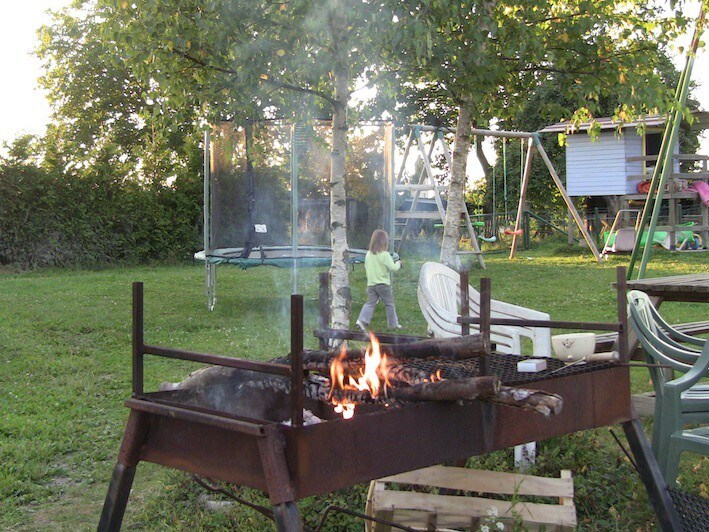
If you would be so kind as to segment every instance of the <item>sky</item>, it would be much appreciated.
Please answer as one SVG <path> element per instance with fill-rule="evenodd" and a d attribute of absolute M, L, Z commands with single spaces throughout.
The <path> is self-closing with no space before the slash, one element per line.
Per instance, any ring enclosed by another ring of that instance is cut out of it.
<path fill-rule="evenodd" d="M 0 46 L 5 60 L 3 80 L 0 84 L 0 145 L 26 133 L 42 135 L 49 119 L 50 111 L 43 92 L 38 88 L 37 79 L 41 72 L 41 66 L 38 59 L 33 56 L 32 52 L 37 46 L 36 30 L 43 24 L 50 21 L 45 12 L 49 9 L 58 9 L 70 4 L 70 0 L 25 0 L 18 2 L 3 0 L 0 9 Z M 693 80 L 701 84 L 700 88 L 694 95 L 700 102 L 703 110 L 709 111 L 709 50 L 701 50 L 696 59 L 692 76 Z M 694 16 L 699 12 L 695 3 L 687 7 L 687 14 Z M 709 154 L 709 138 L 703 142 L 703 152 Z M 679 56 L 677 63 L 680 69 L 684 64 L 684 59 Z M 705 38 L 709 43 L 709 29 L 705 33 Z"/>

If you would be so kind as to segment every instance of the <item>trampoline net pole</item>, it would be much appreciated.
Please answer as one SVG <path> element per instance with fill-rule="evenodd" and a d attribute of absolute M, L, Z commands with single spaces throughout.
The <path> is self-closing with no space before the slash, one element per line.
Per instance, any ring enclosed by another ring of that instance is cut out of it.
<path fill-rule="evenodd" d="M 292 253 L 291 284 L 291 294 L 297 294 L 298 289 L 297 284 L 297 268 L 298 246 L 298 235 L 299 231 L 298 218 L 298 211 L 299 207 L 298 196 L 298 157 L 297 124 L 291 125 L 291 241 Z"/>
<path fill-rule="evenodd" d="M 204 135 L 203 186 L 203 248 L 206 256 L 211 253 L 211 220 L 210 211 L 211 207 L 210 198 L 211 193 L 210 182 L 211 178 L 210 171 L 210 130 L 205 130 Z M 216 276 L 215 265 L 205 261 L 205 279 L 207 298 L 207 305 L 210 312 L 214 309 L 216 302 Z"/>

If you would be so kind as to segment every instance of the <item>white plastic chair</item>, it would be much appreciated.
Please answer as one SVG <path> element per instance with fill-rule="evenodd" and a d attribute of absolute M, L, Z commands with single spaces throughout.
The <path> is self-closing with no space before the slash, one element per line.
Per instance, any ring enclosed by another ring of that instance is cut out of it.
<path fill-rule="evenodd" d="M 460 311 L 460 275 L 452 269 L 440 263 L 427 262 L 421 268 L 417 293 L 421 310 L 428 324 L 429 333 L 436 337 L 453 337 L 462 335 L 461 325 L 457 321 Z M 551 357 L 551 332 L 549 328 L 518 326 L 509 326 L 491 325 L 490 340 L 496 344 L 497 351 L 510 354 L 521 354 L 521 338 L 526 337 L 532 340 L 534 356 Z M 496 300 L 491 300 L 491 318 L 505 318 L 550 320 L 549 314 Z M 530 442 L 514 447 L 515 466 L 523 470 L 531 463 L 535 463 L 536 451 L 536 442 Z M 469 298 L 470 316 L 480 316 L 480 293 L 469 285 Z M 470 331 L 479 331 L 479 326 L 471 325 Z"/>
<path fill-rule="evenodd" d="M 428 261 L 421 268 L 417 293 L 420 307 L 428 325 L 429 332 L 435 337 L 453 337 L 461 335 L 461 326 L 457 321 L 460 311 L 460 278 L 458 273 L 442 264 Z M 500 353 L 521 354 L 522 337 L 528 338 L 532 341 L 534 357 L 551 357 L 551 332 L 549 328 L 537 327 L 491 325 L 491 342 L 495 343 Z M 492 299 L 491 304 L 491 318 L 509 318 L 535 320 L 550 320 L 549 314 Z M 480 308 L 480 293 L 469 285 L 469 303 L 471 316 L 479 316 Z M 479 331 L 479 326 L 471 325 L 471 330 Z"/>

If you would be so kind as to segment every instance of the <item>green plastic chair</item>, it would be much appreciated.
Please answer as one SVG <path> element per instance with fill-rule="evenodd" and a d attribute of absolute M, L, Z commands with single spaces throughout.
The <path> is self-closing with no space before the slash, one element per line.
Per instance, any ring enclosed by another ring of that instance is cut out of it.
<path fill-rule="evenodd" d="M 684 429 L 680 426 L 675 426 L 670 435 L 665 463 L 664 476 L 668 486 L 674 484 L 678 471 L 680 456 L 682 452 L 687 451 L 709 456 L 709 426 L 702 426 L 690 429 Z M 707 368 L 709 368 L 709 344 L 705 344 L 700 357 L 690 371 L 681 377 L 666 383 L 664 400 L 667 412 L 676 412 L 681 411 L 682 394 L 702 378 L 707 376 Z"/>
<path fill-rule="evenodd" d="M 689 335 L 676 329 L 666 322 L 655 307 L 651 303 L 648 296 L 644 292 L 638 291 L 630 291 L 637 292 L 636 298 L 642 298 L 644 302 L 644 307 L 649 313 L 656 326 L 656 334 L 667 343 L 690 353 L 691 353 L 690 359 L 686 360 L 686 362 L 692 363 L 699 354 L 704 345 L 707 343 L 707 339 Z M 698 347 L 695 350 L 693 346 Z"/>
<path fill-rule="evenodd" d="M 650 363 L 666 366 L 649 368 L 656 396 L 652 447 L 666 481 L 670 486 L 676 478 L 679 456 L 684 450 L 709 455 L 709 431 L 707 427 L 685 430 L 685 425 L 709 423 L 709 386 L 699 382 L 704 377 L 709 376 L 709 342 L 691 336 L 691 345 L 702 346 L 701 351 L 684 345 L 671 327 L 661 317 L 645 293 L 631 290 L 628 295 L 629 322 L 636 333 Z M 684 373 L 681 377 L 673 379 L 668 369 Z"/>

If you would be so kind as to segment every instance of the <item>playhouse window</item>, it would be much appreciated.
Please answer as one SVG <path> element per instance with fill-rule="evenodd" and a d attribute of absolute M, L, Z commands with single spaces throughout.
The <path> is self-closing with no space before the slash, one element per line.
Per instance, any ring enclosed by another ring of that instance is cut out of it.
<path fill-rule="evenodd" d="M 662 141 L 662 132 L 658 131 L 656 132 L 648 132 L 645 134 L 644 151 L 645 156 L 655 156 L 659 155 Z M 646 161 L 644 164 L 646 172 L 653 169 L 656 163 L 656 159 L 651 161 Z"/>

